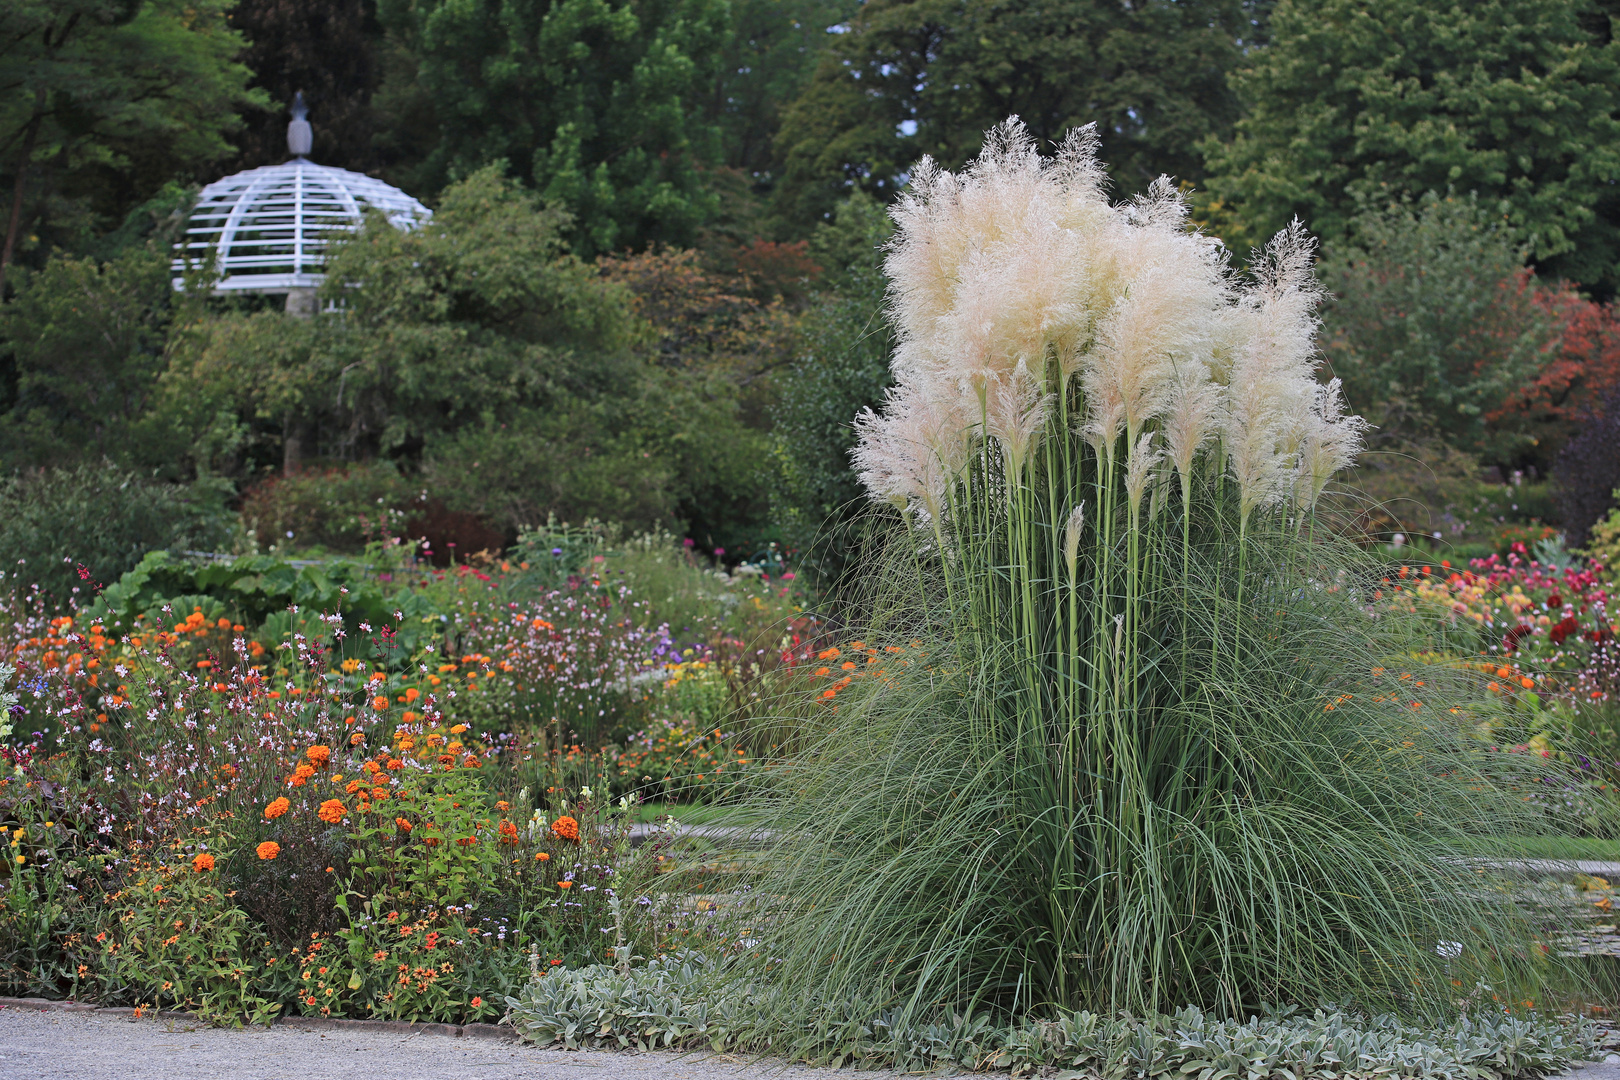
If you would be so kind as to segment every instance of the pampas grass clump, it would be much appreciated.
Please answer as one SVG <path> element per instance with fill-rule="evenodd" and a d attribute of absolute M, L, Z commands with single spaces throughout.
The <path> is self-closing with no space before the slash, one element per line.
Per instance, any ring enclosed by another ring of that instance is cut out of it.
<path fill-rule="evenodd" d="M 1069 1009 L 1160 1014 L 1191 1005 L 1231 1017 L 1270 1002 L 1424 1015 L 1525 1006 L 1562 976 L 1510 896 L 1460 856 L 1468 839 L 1531 829 L 1517 775 L 1473 735 L 1467 709 L 1476 692 L 1461 665 L 1424 657 L 1421 630 L 1377 600 L 1379 569 L 1313 523 L 1331 478 L 1356 457 L 1364 424 L 1345 410 L 1337 381 L 1318 381 L 1313 243 L 1297 222 L 1273 239 L 1245 278 L 1229 268 L 1221 245 L 1188 227 L 1186 202 L 1166 179 L 1130 202 L 1110 203 L 1089 128 L 1044 159 L 1015 120 L 990 133 L 981 157 L 957 175 L 924 160 L 892 212 L 898 228 L 887 255 L 896 385 L 883 411 L 857 417 L 859 475 L 896 522 L 887 552 L 872 563 L 860 679 L 826 702 L 798 763 L 757 807 L 776 842 L 755 885 L 749 954 L 771 970 L 765 1028 L 787 1032 L 824 1026 L 825 1002 L 852 1016 L 1058 1015 Z"/>

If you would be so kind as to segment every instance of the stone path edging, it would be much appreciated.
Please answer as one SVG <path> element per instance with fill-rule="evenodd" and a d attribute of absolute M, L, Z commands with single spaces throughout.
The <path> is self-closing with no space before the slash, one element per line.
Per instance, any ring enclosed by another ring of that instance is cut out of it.
<path fill-rule="evenodd" d="M 498 1041 L 518 1041 L 520 1035 L 511 1027 L 487 1023 L 457 1024 L 315 1017 L 281 1016 L 272 1021 L 276 1026 L 309 1030 L 344 1030 L 366 1032 L 436 1035 Z M 87 1003 L 36 998 L 0 997 L 0 1009 L 13 1008 L 44 1012 L 93 1013 L 99 1016 L 136 1018 L 136 1009 L 129 1007 L 102 1007 Z M 168 1010 L 142 1010 L 141 1017 L 202 1022 L 201 1018 L 187 1012 Z"/>

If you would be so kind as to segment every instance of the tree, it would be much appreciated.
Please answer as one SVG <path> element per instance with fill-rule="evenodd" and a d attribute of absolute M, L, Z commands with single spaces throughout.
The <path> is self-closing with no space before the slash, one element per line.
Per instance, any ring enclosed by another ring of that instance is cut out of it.
<path fill-rule="evenodd" d="M 704 185 L 704 170 L 720 158 L 719 125 L 705 116 L 703 95 L 713 81 L 728 32 L 728 6 L 720 0 L 497 0 L 471 4 L 440 0 L 379 0 L 379 18 L 410 55 L 410 66 L 398 70 L 421 87 L 417 100 L 395 85 L 384 95 L 401 113 L 431 107 L 437 136 L 412 186 L 427 193 L 492 161 L 573 215 L 569 235 L 574 252 L 584 256 L 657 242 L 688 244 L 716 202 Z"/>
<path fill-rule="evenodd" d="M 1620 46 L 1612 37 L 1612 13 L 1587 0 L 1485 0 L 1442 4 L 1427 0 L 1278 0 L 1270 24 L 1271 39 L 1232 79 L 1247 109 L 1234 138 L 1222 147 L 1211 142 L 1211 188 L 1247 224 L 1248 240 L 1263 238 L 1297 215 L 1324 238 L 1343 238 L 1361 199 L 1379 202 L 1427 191 L 1476 191 L 1484 204 L 1527 237 L 1542 276 L 1567 278 L 1607 294 L 1620 282 Z"/>
<path fill-rule="evenodd" d="M 247 111 L 233 168 L 242 170 L 287 159 L 286 108 L 296 92 L 302 91 L 310 107 L 314 133 L 313 159 L 325 164 L 361 171 L 375 170 L 383 161 L 375 142 L 380 121 L 370 103 L 382 79 L 386 47 L 374 0 L 238 0 L 229 20 L 249 43 L 240 60 L 253 71 L 253 86 L 264 91 L 266 105 Z"/>
<path fill-rule="evenodd" d="M 725 165 L 740 170 L 760 184 L 768 185 L 772 178 L 774 140 L 784 109 L 796 98 L 813 75 L 821 55 L 836 36 L 834 31 L 858 12 L 863 0 L 738 0 L 732 4 L 733 27 L 722 64 L 718 66 L 707 108 L 709 117 L 721 127 Z"/>
<path fill-rule="evenodd" d="M 1257 5 L 1239 0 L 1153 0 L 1131 4 L 1097 0 L 869 0 L 824 55 L 809 88 L 786 110 L 777 144 L 783 171 L 777 208 L 799 230 L 825 218 L 852 186 L 887 200 L 904 182 L 906 170 L 925 152 L 952 168 L 979 152 L 983 131 L 1016 113 L 1041 143 L 1058 142 L 1071 127 L 1097 122 L 1103 158 L 1124 190 L 1139 191 L 1161 173 L 1196 181 L 1204 170 L 1196 146 L 1202 138 L 1228 132 L 1239 110 L 1225 77 L 1240 61 L 1242 44 L 1254 34 Z"/>
<path fill-rule="evenodd" d="M 0 253 L 0 287 L 6 269 L 20 251 L 75 245 L 172 181 L 230 153 L 226 135 L 238 125 L 237 109 L 263 100 L 246 87 L 250 72 L 233 59 L 244 42 L 225 22 L 232 0 L 10 0 L 0 8 L 0 176 L 10 197 L 5 238 Z"/>
<path fill-rule="evenodd" d="M 1529 448 L 1531 435 L 1521 425 L 1486 422 L 1535 379 L 1556 355 L 1559 325 L 1539 299 L 1541 290 L 1510 230 L 1474 198 L 1426 196 L 1419 204 L 1403 203 L 1367 211 L 1351 221 L 1353 241 L 1329 248 L 1322 268 L 1335 301 L 1326 313 L 1325 351 L 1334 374 L 1342 379 L 1350 406 L 1375 420 L 1380 441 L 1408 444 L 1437 438 L 1447 445 L 1505 465 Z"/>
<path fill-rule="evenodd" d="M 891 224 L 880 203 L 859 191 L 837 207 L 832 221 L 818 225 L 810 243 L 814 257 L 838 270 L 824 281 L 826 288 L 804 319 L 800 352 L 780 380 L 777 404 L 772 411 L 772 459 L 778 476 L 772 488 L 772 516 L 785 528 L 790 544 L 802 552 L 799 562 L 830 588 L 845 582 L 876 522 L 849 456 L 856 443 L 855 418 L 864 408 L 879 408 L 893 379 L 889 367 L 893 336 L 883 307 L 886 283 L 881 267 L 881 247 L 891 234 Z"/>
<path fill-rule="evenodd" d="M 11 470 L 24 465 L 57 465 L 106 457 L 132 462 L 162 455 L 136 455 L 138 449 L 155 450 L 136 437 L 166 362 L 165 343 L 177 298 L 172 288 L 168 254 L 154 248 L 134 248 L 103 264 L 94 259 L 58 255 L 25 281 L 14 299 L 0 310 L 0 340 L 12 351 L 17 371 L 16 403 L 0 422 L 0 460 Z"/>

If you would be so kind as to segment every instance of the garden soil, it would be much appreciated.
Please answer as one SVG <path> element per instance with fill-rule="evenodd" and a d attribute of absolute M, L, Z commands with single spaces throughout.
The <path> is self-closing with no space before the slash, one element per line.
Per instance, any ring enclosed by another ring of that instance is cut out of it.
<path fill-rule="evenodd" d="M 548 1050 L 501 1039 L 454 1037 L 420 1029 L 416 1032 L 356 1030 L 352 1027 L 316 1029 L 293 1020 L 268 1029 L 221 1029 L 181 1017 L 132 1018 L 102 1013 L 69 1013 L 0 1008 L 0 1080 L 339 1080 L 362 1075 L 368 1080 L 725 1080 L 837 1080 L 854 1075 L 893 1077 L 897 1074 L 836 1072 L 730 1055 Z"/>

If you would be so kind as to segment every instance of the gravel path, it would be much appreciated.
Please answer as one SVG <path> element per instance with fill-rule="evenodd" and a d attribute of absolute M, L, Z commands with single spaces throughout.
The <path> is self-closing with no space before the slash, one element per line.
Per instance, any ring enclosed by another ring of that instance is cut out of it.
<path fill-rule="evenodd" d="M 0 1080 L 339 1080 L 592 1080 L 837 1080 L 854 1075 L 894 1078 L 897 1074 L 836 1072 L 725 1055 L 544 1050 L 510 1041 L 447 1036 L 443 1034 L 302 1029 L 296 1019 L 266 1030 L 219 1029 L 182 1019 L 150 1018 L 136 1020 L 103 1014 L 50 1012 L 0 1008 Z"/>
<path fill-rule="evenodd" d="M 450 1036 L 429 1031 L 403 1032 L 314 1027 L 294 1019 L 267 1030 L 216 1029 L 178 1016 L 136 1019 L 102 1012 L 66 1012 L 0 1007 L 0 1080 L 349 1080 L 612 1080 L 835 1080 L 860 1076 L 898 1080 L 902 1073 L 828 1070 L 729 1055 L 548 1050 L 502 1039 Z M 1589 1064 L 1556 1080 L 1620 1080 L 1620 1055 L 1607 1062 Z"/>

